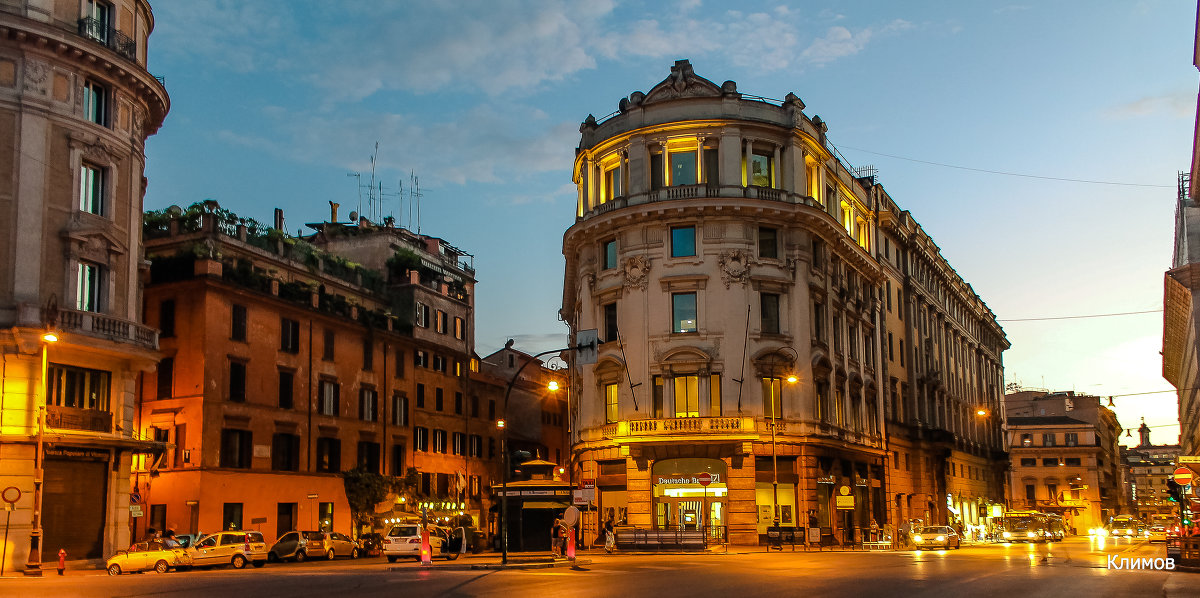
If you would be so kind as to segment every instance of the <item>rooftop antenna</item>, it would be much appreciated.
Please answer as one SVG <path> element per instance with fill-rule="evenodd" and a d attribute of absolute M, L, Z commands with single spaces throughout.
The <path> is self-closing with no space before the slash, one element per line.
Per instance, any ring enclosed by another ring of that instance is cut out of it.
<path fill-rule="evenodd" d="M 422 195 L 419 188 L 419 181 L 415 171 L 411 171 L 410 188 L 410 210 L 412 203 L 416 203 L 416 232 L 419 236 L 421 230 L 420 207 L 420 199 Z"/>
<path fill-rule="evenodd" d="M 376 182 L 375 179 L 375 171 L 379 146 L 379 142 L 376 140 L 374 151 L 370 158 L 371 166 L 371 172 L 368 199 L 368 211 L 372 219 L 378 220 L 376 212 L 378 202 L 375 199 Z M 360 200 L 359 211 L 361 216 L 361 195 Z M 382 191 L 380 186 L 380 192 Z"/>

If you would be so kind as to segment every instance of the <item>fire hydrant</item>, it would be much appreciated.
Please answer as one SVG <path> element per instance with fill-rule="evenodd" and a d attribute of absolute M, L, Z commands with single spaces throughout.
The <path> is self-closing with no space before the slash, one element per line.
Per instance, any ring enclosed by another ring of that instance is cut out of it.
<path fill-rule="evenodd" d="M 64 575 L 66 555 L 65 549 L 60 548 L 58 555 L 58 564 L 57 569 L 59 577 L 60 576 Z"/>

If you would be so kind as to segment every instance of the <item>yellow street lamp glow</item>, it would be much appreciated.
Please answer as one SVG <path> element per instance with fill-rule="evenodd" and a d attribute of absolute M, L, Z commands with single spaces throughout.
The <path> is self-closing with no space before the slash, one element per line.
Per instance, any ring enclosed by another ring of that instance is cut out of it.
<path fill-rule="evenodd" d="M 986 410 L 980 409 L 976 411 L 976 415 L 980 416 L 984 416 L 987 415 L 987 414 Z"/>
<path fill-rule="evenodd" d="M 57 334 L 53 332 L 48 332 L 42 335 L 42 340 L 46 342 L 51 343 L 58 342 L 59 338 Z"/>
<path fill-rule="evenodd" d="M 794 374 L 789 374 L 786 379 L 788 383 L 793 384 L 795 384 L 798 380 L 798 376 Z"/>
<path fill-rule="evenodd" d="M 553 380 L 549 382 L 547 386 L 550 391 L 556 391 L 559 389 L 559 385 L 557 381 Z"/>

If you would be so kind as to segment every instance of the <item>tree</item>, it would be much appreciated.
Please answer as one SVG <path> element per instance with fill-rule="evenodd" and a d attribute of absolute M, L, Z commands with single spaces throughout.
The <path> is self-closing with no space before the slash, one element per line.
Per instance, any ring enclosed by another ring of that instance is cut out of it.
<path fill-rule="evenodd" d="M 344 484 L 351 515 L 355 536 L 362 525 L 369 524 L 376 505 L 385 500 L 396 483 L 388 477 L 371 472 L 361 467 L 356 468 L 343 472 Z"/>

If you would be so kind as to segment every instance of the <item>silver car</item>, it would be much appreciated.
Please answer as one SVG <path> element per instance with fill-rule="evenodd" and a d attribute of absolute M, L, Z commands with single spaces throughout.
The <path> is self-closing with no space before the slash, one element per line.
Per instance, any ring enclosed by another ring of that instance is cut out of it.
<path fill-rule="evenodd" d="M 919 528 L 913 532 L 912 539 L 917 550 L 932 548 L 937 548 L 944 549 L 961 547 L 961 540 L 958 534 L 949 526 L 930 526 Z"/>

